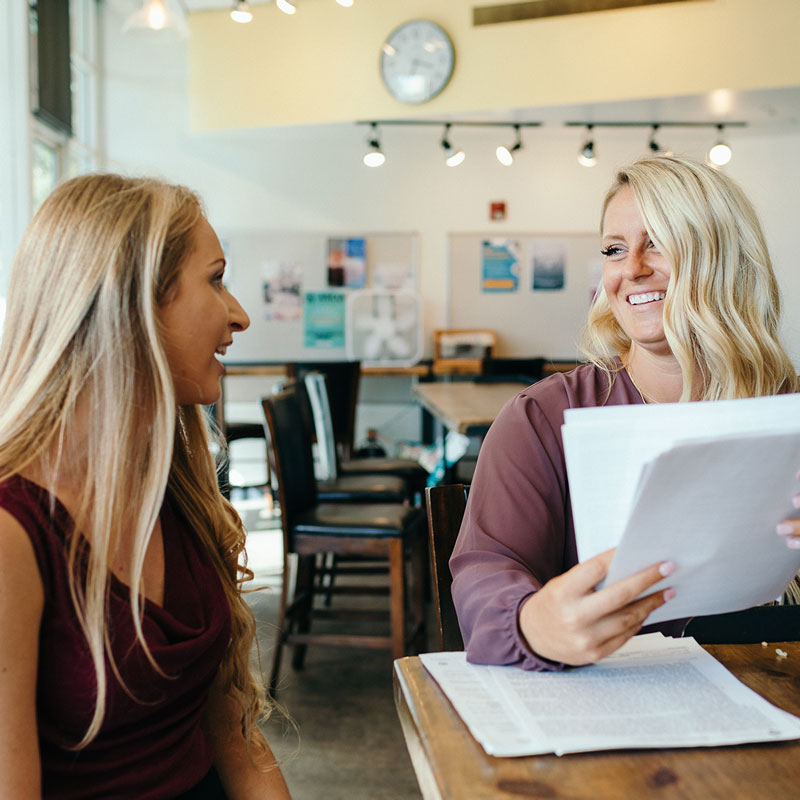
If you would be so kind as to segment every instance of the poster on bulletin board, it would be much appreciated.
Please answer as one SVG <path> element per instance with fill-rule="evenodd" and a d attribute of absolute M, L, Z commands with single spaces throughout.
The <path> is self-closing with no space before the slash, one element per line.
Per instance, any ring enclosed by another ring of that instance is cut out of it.
<path fill-rule="evenodd" d="M 363 275 L 367 287 L 416 292 L 419 250 L 417 234 L 408 232 L 373 233 L 322 231 L 273 231 L 259 230 L 234 230 L 223 236 L 230 251 L 226 256 L 231 266 L 229 287 L 251 319 L 250 327 L 236 337 L 236 345 L 230 352 L 231 362 L 278 362 L 345 358 L 347 296 L 357 289 L 348 286 L 332 287 L 328 284 L 329 254 L 340 252 L 341 278 L 345 282 L 345 263 L 350 264 L 350 283 L 358 283 Z"/>
<path fill-rule="evenodd" d="M 307 292 L 305 296 L 304 325 L 305 334 L 304 338 L 305 348 L 343 348 L 345 344 L 345 295 L 340 292 Z"/>
<path fill-rule="evenodd" d="M 483 292 L 516 292 L 519 285 L 519 259 L 520 247 L 519 242 L 510 240 L 484 240 L 482 244 L 481 273 L 481 288 Z"/>
<path fill-rule="evenodd" d="M 328 285 L 334 287 L 365 288 L 367 276 L 366 249 L 366 240 L 362 237 L 352 237 L 350 238 L 329 238 L 328 243 Z"/>
<path fill-rule="evenodd" d="M 448 259 L 446 328 L 489 329 L 495 331 L 497 344 L 492 356 L 499 358 L 526 358 L 545 356 L 558 360 L 577 358 L 580 353 L 577 342 L 586 319 L 587 307 L 587 266 L 598 256 L 599 234 L 595 232 L 507 231 L 500 235 L 487 231 L 457 232 L 448 235 Z M 485 291 L 483 287 L 485 242 L 498 243 L 512 242 L 519 247 L 519 289 L 515 291 Z"/>
<path fill-rule="evenodd" d="M 532 240 L 532 291 L 551 291 L 564 289 L 568 246 L 568 242 L 564 239 L 548 238 L 536 238 Z"/>
<path fill-rule="evenodd" d="M 262 286 L 263 316 L 264 320 L 287 321 L 299 319 L 302 313 L 302 286 L 303 266 L 297 263 L 273 262 L 265 262 L 262 266 Z"/>

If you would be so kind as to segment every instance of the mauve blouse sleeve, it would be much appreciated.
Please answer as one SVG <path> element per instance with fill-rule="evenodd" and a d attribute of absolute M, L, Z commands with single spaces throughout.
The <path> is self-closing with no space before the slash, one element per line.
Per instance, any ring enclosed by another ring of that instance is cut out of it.
<path fill-rule="evenodd" d="M 565 571 L 568 494 L 560 434 L 562 411 L 546 414 L 533 397 L 524 392 L 507 403 L 492 425 L 482 445 L 460 532 L 450 563 L 453 578 L 452 591 L 469 661 L 474 663 L 514 665 L 533 670 L 559 669 L 564 666 L 538 657 L 528 648 L 519 630 L 518 621 L 521 604 L 551 578 Z"/>

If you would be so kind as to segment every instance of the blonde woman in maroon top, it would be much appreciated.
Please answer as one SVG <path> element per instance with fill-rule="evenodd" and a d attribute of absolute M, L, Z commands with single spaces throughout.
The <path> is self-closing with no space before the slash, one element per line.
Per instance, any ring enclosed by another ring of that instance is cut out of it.
<path fill-rule="evenodd" d="M 239 590 L 248 573 L 239 565 L 244 537 L 240 519 L 219 492 L 202 407 L 219 399 L 222 367 L 217 358 L 250 320 L 222 283 L 225 256 L 196 196 L 187 189 L 152 180 L 96 175 L 73 179 L 55 190 L 35 215 L 13 263 L 0 360 L 0 673 L 0 797 L 25 798 L 288 798 L 287 787 L 256 722 L 268 709 L 261 689 L 248 668 L 255 624 Z"/>
<path fill-rule="evenodd" d="M 481 449 L 460 534 L 451 561 L 454 597 L 469 659 L 479 663 L 515 664 L 527 669 L 554 669 L 591 663 L 611 653 L 639 631 L 647 615 L 673 597 L 671 588 L 635 599 L 674 570 L 672 562 L 662 562 L 604 589 L 594 590 L 606 574 L 613 550 L 578 564 L 561 435 L 564 409 L 575 407 L 750 397 L 798 391 L 796 372 L 779 339 L 780 294 L 757 216 L 739 187 L 723 173 L 689 159 L 663 156 L 646 158 L 619 172 L 603 203 L 601 252 L 604 258 L 602 286 L 590 311 L 583 344 L 590 362 L 565 375 L 555 375 L 528 388 L 506 405 L 490 430 Z M 800 546 L 800 519 L 782 526 L 791 546 Z M 659 626 L 666 633 L 680 633 L 682 620 Z"/>

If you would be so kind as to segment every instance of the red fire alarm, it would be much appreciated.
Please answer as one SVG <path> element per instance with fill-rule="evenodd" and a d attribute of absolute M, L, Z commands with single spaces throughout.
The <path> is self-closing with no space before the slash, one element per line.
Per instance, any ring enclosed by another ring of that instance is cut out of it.
<path fill-rule="evenodd" d="M 490 202 L 490 219 L 494 221 L 500 221 L 505 219 L 506 215 L 506 202 L 501 201 Z"/>

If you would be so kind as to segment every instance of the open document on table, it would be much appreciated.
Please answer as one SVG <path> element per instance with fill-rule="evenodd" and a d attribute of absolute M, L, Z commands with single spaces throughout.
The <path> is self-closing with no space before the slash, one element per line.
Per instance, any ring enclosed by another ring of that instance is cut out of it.
<path fill-rule="evenodd" d="M 711 746 L 800 739 L 800 719 L 774 706 L 744 685 L 692 639 L 671 639 L 658 634 L 636 636 L 612 655 L 591 666 L 557 672 L 532 672 L 513 667 L 469 665 L 463 652 L 424 653 L 419 658 L 446 695 L 474 737 L 490 756 L 517 756 L 616 749 Z"/>
<path fill-rule="evenodd" d="M 774 529 L 781 520 L 797 514 L 790 501 L 800 486 L 796 477 L 800 464 L 800 393 L 781 396 L 713 402 L 626 406 L 566 410 L 562 432 L 578 551 L 581 562 L 611 547 L 618 547 L 607 576 L 608 584 L 661 560 L 675 561 L 677 571 L 649 591 L 672 586 L 677 596 L 648 617 L 648 624 L 670 619 L 727 612 L 769 602 L 779 596 L 800 568 L 800 551 L 789 550 Z"/>

